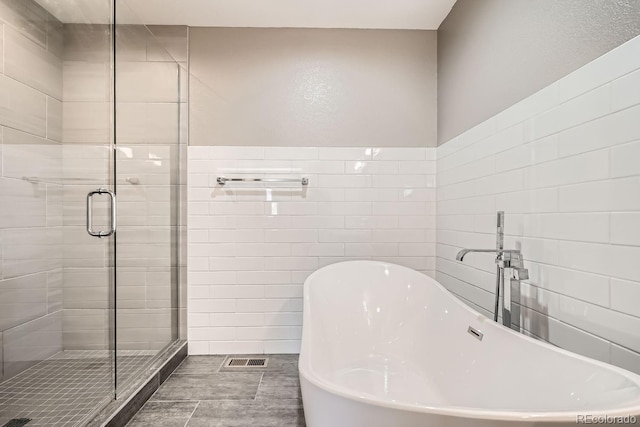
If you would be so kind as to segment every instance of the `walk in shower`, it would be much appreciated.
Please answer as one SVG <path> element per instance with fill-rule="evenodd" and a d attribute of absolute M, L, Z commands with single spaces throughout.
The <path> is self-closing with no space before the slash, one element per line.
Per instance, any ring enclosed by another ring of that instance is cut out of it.
<path fill-rule="evenodd" d="M 137 380 L 148 374 L 149 367 L 167 348 L 181 338 L 180 317 L 181 242 L 183 214 L 179 209 L 183 183 L 180 164 L 186 145 L 186 92 L 187 27 L 149 27 L 140 24 L 122 0 L 0 0 L 0 218 L 0 425 L 69 426 L 82 425 Z"/>

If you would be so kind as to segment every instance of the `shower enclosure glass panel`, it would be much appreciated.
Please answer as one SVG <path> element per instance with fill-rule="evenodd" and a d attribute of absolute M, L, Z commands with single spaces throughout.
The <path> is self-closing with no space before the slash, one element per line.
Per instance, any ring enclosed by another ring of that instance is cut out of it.
<path fill-rule="evenodd" d="M 116 92 L 116 189 L 118 197 L 118 222 L 116 261 L 117 267 L 116 280 L 116 390 L 118 394 L 126 390 L 129 382 L 135 375 L 122 376 L 121 372 L 145 374 L 144 367 L 160 353 L 168 345 L 177 338 L 177 298 L 178 272 L 177 267 L 178 216 L 180 125 L 181 90 L 180 55 L 187 51 L 186 27 L 158 26 L 145 26 L 131 11 L 125 1 L 117 0 L 116 5 L 116 45 L 115 68 Z"/>
<path fill-rule="evenodd" d="M 3 67 L 0 77 L 0 115 L 2 164 L 0 182 L 0 237 L 2 252 L 0 271 L 0 426 L 13 419 L 32 419 L 29 426 L 78 425 L 114 397 L 113 311 L 115 236 L 94 237 L 87 234 L 87 218 L 92 219 L 94 231 L 110 231 L 111 210 L 107 191 L 114 190 L 113 109 L 113 58 L 112 5 L 110 0 L 73 0 L 64 2 L 43 0 L 0 0 L 0 21 L 3 37 Z M 102 188 L 92 199 L 93 209 L 87 213 L 87 194 Z"/>

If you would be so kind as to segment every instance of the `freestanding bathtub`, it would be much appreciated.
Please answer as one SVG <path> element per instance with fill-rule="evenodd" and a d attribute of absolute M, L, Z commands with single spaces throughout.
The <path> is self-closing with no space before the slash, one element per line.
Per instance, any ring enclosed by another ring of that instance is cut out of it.
<path fill-rule="evenodd" d="M 416 271 L 393 264 L 368 261 L 351 261 L 330 265 L 315 272 L 306 281 L 304 287 L 304 323 L 299 369 L 305 415 L 308 427 L 434 427 L 573 426 L 580 424 L 618 425 L 631 423 L 640 418 L 640 375 L 559 349 L 505 328 L 466 306 L 434 280 Z"/>

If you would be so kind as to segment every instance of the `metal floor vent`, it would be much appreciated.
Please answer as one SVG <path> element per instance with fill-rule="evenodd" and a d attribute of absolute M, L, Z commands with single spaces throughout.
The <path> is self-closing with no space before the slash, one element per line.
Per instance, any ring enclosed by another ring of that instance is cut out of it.
<path fill-rule="evenodd" d="M 26 418 L 20 418 L 16 419 L 12 419 L 2 426 L 3 427 L 21 427 L 32 421 L 32 419 Z"/>
<path fill-rule="evenodd" d="M 266 367 L 268 363 L 268 358 L 230 358 L 225 365 L 225 367 L 234 368 L 245 367 Z"/>

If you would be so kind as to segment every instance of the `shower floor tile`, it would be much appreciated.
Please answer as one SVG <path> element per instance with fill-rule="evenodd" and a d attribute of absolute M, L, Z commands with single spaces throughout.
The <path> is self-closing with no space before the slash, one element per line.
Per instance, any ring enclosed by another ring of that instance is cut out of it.
<path fill-rule="evenodd" d="M 113 394 L 113 383 L 112 364 L 108 351 L 64 351 L 32 367 L 0 384 L 0 427 L 13 418 L 32 418 L 27 427 L 56 426 L 68 427 L 82 425 L 92 413 L 102 405 L 110 400 Z M 118 353 L 118 373 L 120 380 L 124 382 L 136 375 L 152 360 L 155 354 L 147 351 L 124 351 Z"/>

